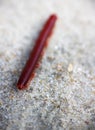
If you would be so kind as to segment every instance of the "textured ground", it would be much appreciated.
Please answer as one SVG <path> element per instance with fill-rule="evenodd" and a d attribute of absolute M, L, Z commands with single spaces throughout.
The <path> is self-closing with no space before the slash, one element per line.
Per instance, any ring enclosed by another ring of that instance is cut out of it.
<path fill-rule="evenodd" d="M 94 0 L 47 0 L 49 1 L 41 0 L 0 0 L 0 130 L 77 130 L 95 130 L 95 8 L 95 4 Z M 58 19 L 54 33 L 49 42 L 49 46 L 47 50 L 41 63 L 41 67 L 37 70 L 37 74 L 31 83 L 29 90 L 22 91 L 16 90 L 16 84 L 22 69 L 28 57 L 31 47 L 33 47 L 35 40 L 38 35 L 40 30 L 44 23 L 51 13 L 55 13 L 58 15 L 59 19 Z"/>

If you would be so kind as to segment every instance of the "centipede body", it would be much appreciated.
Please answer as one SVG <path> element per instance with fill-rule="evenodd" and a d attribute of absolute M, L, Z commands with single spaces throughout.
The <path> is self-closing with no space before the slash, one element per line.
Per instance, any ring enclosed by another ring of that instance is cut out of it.
<path fill-rule="evenodd" d="M 51 34 L 57 19 L 57 17 L 54 13 L 53 16 L 52 14 L 46 22 L 42 30 L 39 35 L 38 39 L 37 39 L 33 49 L 31 53 L 30 54 L 28 61 L 27 61 L 25 66 L 24 69 L 23 69 L 20 77 L 17 84 L 17 88 L 21 90 L 26 89 L 28 87 L 31 80 L 34 76 L 35 74 L 35 70 L 39 65 L 36 64 L 40 61 L 38 60 L 42 57 L 45 47 L 46 49 L 47 44 L 47 40 L 50 36 Z"/>

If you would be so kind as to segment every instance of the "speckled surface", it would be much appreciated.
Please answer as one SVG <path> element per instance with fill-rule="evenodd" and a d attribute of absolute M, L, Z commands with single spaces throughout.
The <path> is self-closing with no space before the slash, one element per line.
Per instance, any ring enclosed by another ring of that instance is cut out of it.
<path fill-rule="evenodd" d="M 95 7 L 95 2 L 92 0 L 54 0 L 56 1 L 50 0 L 47 1 L 43 0 L 19 0 L 1 0 L 0 3 L 0 130 L 77 130 L 95 130 Z M 16 85 L 18 79 L 20 75 L 22 69 L 29 55 L 29 53 L 34 44 L 37 37 L 44 23 L 51 13 L 56 13 L 59 19 L 58 20 L 53 34 L 49 41 L 49 45 L 43 58 L 40 68 L 36 70 L 36 77 L 32 81 L 28 90 L 22 91 L 17 90 Z"/>

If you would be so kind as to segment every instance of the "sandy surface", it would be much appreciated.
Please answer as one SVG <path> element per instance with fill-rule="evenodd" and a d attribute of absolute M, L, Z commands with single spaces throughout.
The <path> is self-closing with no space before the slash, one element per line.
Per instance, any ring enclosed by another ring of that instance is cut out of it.
<path fill-rule="evenodd" d="M 49 1 L 41 0 L 0 0 L 0 130 L 77 130 L 95 130 L 95 4 L 94 0 L 47 0 Z M 36 77 L 32 81 L 28 90 L 22 91 L 17 90 L 16 85 L 18 79 L 20 75 L 22 69 L 29 55 L 29 53 L 34 44 L 37 37 L 43 25 L 51 13 L 56 13 L 58 16 L 58 20 L 55 28 L 54 33 L 49 42 L 48 48 L 44 56 L 40 68 L 36 72 Z"/>

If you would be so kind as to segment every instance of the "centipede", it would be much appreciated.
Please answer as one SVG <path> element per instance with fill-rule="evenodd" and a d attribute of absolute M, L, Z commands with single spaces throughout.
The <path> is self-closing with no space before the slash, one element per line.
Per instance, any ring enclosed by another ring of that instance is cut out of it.
<path fill-rule="evenodd" d="M 48 39 L 51 35 L 57 19 L 57 16 L 54 14 L 52 14 L 47 20 L 42 29 L 40 32 L 40 33 L 31 52 L 30 53 L 29 57 L 22 71 L 19 79 L 17 83 L 17 87 L 19 90 L 23 90 L 28 88 L 31 81 L 35 76 L 35 69 L 39 68 L 39 62 L 42 58 L 46 48 L 47 48 L 48 44 L 47 41 Z"/>

